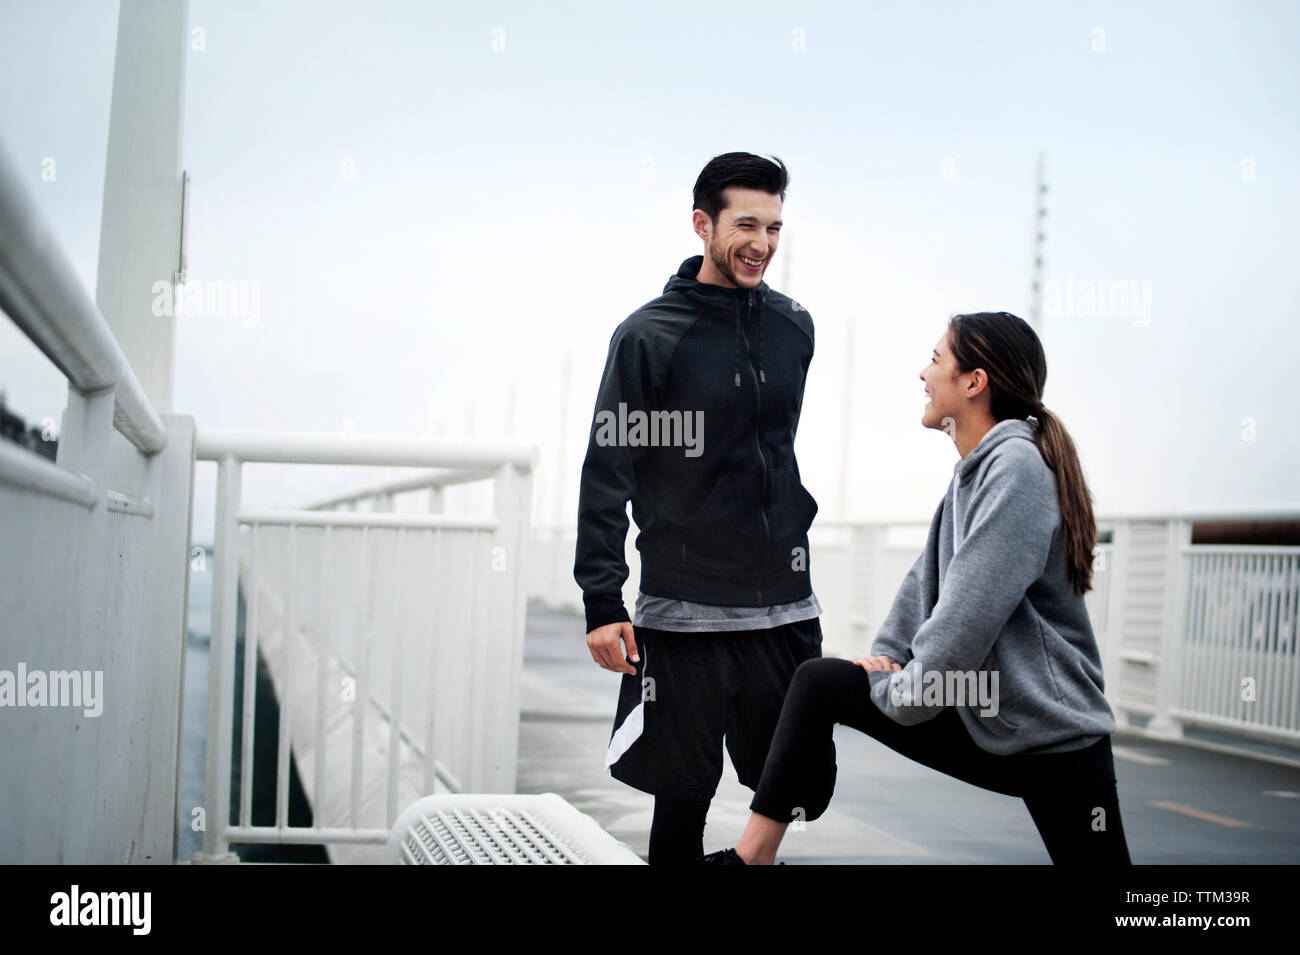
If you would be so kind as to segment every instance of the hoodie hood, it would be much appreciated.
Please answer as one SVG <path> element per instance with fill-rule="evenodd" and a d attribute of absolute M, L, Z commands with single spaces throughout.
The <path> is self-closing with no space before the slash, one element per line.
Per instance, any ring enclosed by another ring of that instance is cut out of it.
<path fill-rule="evenodd" d="M 734 388 L 741 388 L 740 368 L 743 338 L 742 319 L 746 314 L 745 304 L 752 294 L 753 308 L 748 311 L 747 324 L 752 326 L 756 325 L 759 338 L 756 373 L 760 388 L 766 383 L 763 361 L 765 350 L 765 330 L 762 318 L 763 305 L 770 288 L 764 280 L 756 289 L 731 288 L 698 281 L 697 277 L 704 260 L 703 255 L 695 255 L 684 260 L 675 274 L 670 276 L 664 287 L 665 294 L 675 291 L 683 293 L 700 307 L 701 311 L 710 317 L 730 319 L 734 314 L 735 328 L 735 345 L 732 378 Z"/>
<path fill-rule="evenodd" d="M 954 474 L 961 484 L 969 483 L 982 461 L 996 448 L 1008 441 L 1017 440 L 1027 440 L 1036 445 L 1035 437 L 1039 423 L 1037 418 L 1031 416 L 1026 419 L 1009 418 L 996 423 L 981 439 L 977 446 L 963 458 L 958 460 L 954 466 Z"/>
<path fill-rule="evenodd" d="M 953 548 L 954 554 L 959 547 L 963 537 L 961 520 L 962 502 L 961 487 L 970 484 L 983 461 L 997 448 L 1009 441 L 1026 440 L 1036 445 L 1035 436 L 1039 421 L 1031 415 L 1028 419 L 1004 419 L 987 431 L 975 448 L 954 465 L 954 477 L 951 483 L 953 520 L 952 525 Z"/>

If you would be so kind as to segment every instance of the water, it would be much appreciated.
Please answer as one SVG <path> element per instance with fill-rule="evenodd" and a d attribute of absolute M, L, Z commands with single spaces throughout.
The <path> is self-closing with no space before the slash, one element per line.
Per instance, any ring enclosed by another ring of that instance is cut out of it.
<path fill-rule="evenodd" d="M 191 561 L 185 649 L 179 808 L 177 818 L 176 855 L 177 861 L 188 861 L 201 849 L 203 833 L 193 829 L 194 809 L 204 804 L 204 763 L 206 756 L 206 728 L 209 670 L 209 639 L 211 620 L 212 580 L 212 550 L 207 549 Z"/>

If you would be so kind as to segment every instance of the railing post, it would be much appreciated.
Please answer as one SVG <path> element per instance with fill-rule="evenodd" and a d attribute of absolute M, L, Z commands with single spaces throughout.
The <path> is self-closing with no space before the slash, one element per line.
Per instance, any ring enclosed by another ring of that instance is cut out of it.
<path fill-rule="evenodd" d="M 1152 736 L 1178 740 L 1184 733 L 1182 722 L 1172 716 L 1171 711 L 1181 705 L 1183 650 L 1186 639 L 1186 613 L 1189 555 L 1185 552 L 1191 541 L 1191 522 L 1175 518 L 1168 522 L 1165 555 L 1165 578 L 1160 656 L 1156 692 L 1156 711 L 1147 728 Z"/>
<path fill-rule="evenodd" d="M 210 645 L 210 661 L 205 780 L 205 827 L 203 849 L 193 857 L 194 863 L 236 863 L 239 858 L 229 850 L 226 833 L 230 821 L 234 655 L 236 641 L 239 543 L 238 534 L 238 516 L 240 497 L 241 461 L 228 454 L 219 461 L 215 525 L 215 548 Z"/>
<path fill-rule="evenodd" d="M 531 503 L 531 475 L 510 463 L 497 468 L 494 484 L 494 504 L 498 525 L 492 536 L 489 577 L 489 604 L 492 624 L 487 631 L 492 664 L 489 673 L 504 675 L 505 679 L 494 678 L 487 683 L 487 698 L 474 701 L 473 706 L 487 709 L 485 782 L 489 791 L 511 793 L 515 792 L 526 601 L 523 572 Z"/>
<path fill-rule="evenodd" d="M 1129 711 L 1122 708 L 1120 691 L 1121 669 L 1124 665 L 1122 653 L 1126 635 L 1125 609 L 1127 605 L 1127 586 L 1130 544 L 1130 525 L 1127 520 L 1117 519 L 1113 525 L 1112 542 L 1106 576 L 1107 595 L 1106 600 L 1106 618 L 1103 625 L 1105 636 L 1100 649 L 1102 658 L 1105 694 L 1113 709 L 1119 727 L 1132 726 Z"/>
<path fill-rule="evenodd" d="M 80 546 L 73 551 L 75 573 L 71 581 L 71 594 L 79 609 L 80 628 L 89 638 L 80 645 L 89 655 L 78 664 L 88 670 L 103 670 L 112 679 L 104 648 L 116 641 L 107 614 L 109 580 L 104 552 L 109 530 L 106 488 L 109 478 L 115 397 L 113 388 L 85 396 L 69 383 L 57 456 L 57 465 L 90 478 L 95 484 L 96 502 L 81 528 Z M 97 769 L 104 753 L 96 751 L 96 739 L 113 738 L 98 726 L 98 734 L 69 734 L 73 737 L 66 755 L 72 768 L 66 789 L 47 794 L 50 800 L 69 809 L 67 823 L 70 830 L 66 845 L 73 847 L 75 861 L 92 858 L 87 848 L 95 844 L 94 829 L 103 817 L 77 809 L 90 804 L 77 795 L 103 781 Z M 102 715 L 105 724 L 120 732 L 125 727 L 130 708 L 125 704 Z M 104 806 L 104 801 L 94 800 L 96 806 Z"/>

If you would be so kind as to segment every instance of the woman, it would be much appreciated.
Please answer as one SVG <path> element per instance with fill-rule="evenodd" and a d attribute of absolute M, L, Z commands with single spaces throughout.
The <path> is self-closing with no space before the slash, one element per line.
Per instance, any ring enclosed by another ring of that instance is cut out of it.
<path fill-rule="evenodd" d="M 700 858 L 705 864 L 771 864 L 790 821 L 818 819 L 829 805 L 836 775 L 833 727 L 838 722 L 868 734 L 909 758 L 979 787 L 1023 798 L 1054 863 L 1131 864 L 1120 817 L 1110 739 L 1117 725 L 1104 695 L 1100 656 L 1083 598 L 1090 587 L 1096 529 L 1091 500 L 1072 441 L 1061 423 L 1040 402 L 1047 367 L 1039 338 L 1024 320 L 1004 312 L 955 315 L 921 375 L 928 397 L 921 424 L 949 434 L 961 455 L 947 493 L 932 518 L 926 548 L 909 571 L 867 657 L 855 661 L 823 657 L 802 663 L 793 677 L 743 834 L 736 846 Z"/>

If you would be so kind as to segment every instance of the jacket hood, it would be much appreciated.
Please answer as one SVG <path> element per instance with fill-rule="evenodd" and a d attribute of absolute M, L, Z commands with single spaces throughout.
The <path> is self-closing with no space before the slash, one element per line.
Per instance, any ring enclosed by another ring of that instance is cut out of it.
<path fill-rule="evenodd" d="M 680 291 L 693 301 L 705 314 L 716 313 L 715 317 L 730 317 L 735 313 L 735 346 L 731 378 L 735 388 L 741 388 L 740 358 L 742 350 L 742 333 L 741 316 L 746 311 L 741 307 L 750 295 L 754 294 L 754 307 L 748 314 L 747 324 L 756 324 L 759 337 L 756 374 L 760 389 L 766 382 L 763 360 L 765 353 L 765 338 L 764 325 L 761 317 L 763 304 L 770 289 L 766 282 L 761 282 L 757 289 L 731 288 L 698 281 L 697 277 L 703 263 L 704 255 L 695 255 L 684 260 L 675 274 L 670 276 L 664 287 L 664 293 Z"/>
<path fill-rule="evenodd" d="M 1026 419 L 1009 418 L 996 423 L 982 438 L 976 447 L 963 458 L 958 460 L 954 466 L 954 473 L 960 483 L 967 483 L 978 469 L 980 463 L 996 448 L 1008 441 L 1025 440 L 1036 444 L 1035 437 L 1039 423 L 1037 418 L 1031 416 Z"/>
<path fill-rule="evenodd" d="M 672 291 L 681 291 L 703 306 L 714 309 L 723 309 L 729 312 L 739 303 L 743 303 L 751 290 L 740 288 L 729 288 L 709 283 L 698 282 L 697 277 L 703 263 L 703 255 L 695 255 L 684 260 L 675 274 L 669 277 L 663 289 L 664 293 Z M 771 289 L 764 280 L 754 291 L 757 296 L 756 301 L 761 304 Z"/>

